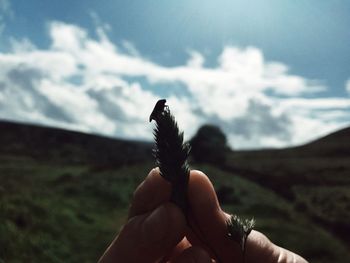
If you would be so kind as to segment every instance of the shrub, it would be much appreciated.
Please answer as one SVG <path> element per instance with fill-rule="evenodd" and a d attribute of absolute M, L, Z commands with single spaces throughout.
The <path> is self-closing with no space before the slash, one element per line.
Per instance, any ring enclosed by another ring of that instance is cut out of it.
<path fill-rule="evenodd" d="M 207 125 L 202 126 L 198 131 L 196 135 L 190 140 L 191 148 L 191 154 L 194 160 L 194 161 L 202 163 L 223 164 L 226 160 L 226 156 L 230 148 L 227 145 L 227 140 L 225 135 L 220 128 L 214 125 Z"/>

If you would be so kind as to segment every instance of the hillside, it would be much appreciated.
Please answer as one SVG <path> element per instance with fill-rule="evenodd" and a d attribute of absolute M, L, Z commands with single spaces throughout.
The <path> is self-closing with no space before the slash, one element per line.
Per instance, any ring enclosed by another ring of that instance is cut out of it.
<path fill-rule="evenodd" d="M 294 148 L 297 151 L 312 155 L 334 157 L 342 157 L 340 156 L 349 157 L 350 155 L 350 127 L 348 127 L 332 133 L 326 136 L 321 138 L 302 146 Z"/>
<path fill-rule="evenodd" d="M 272 177 L 275 181 L 281 184 L 288 183 L 289 186 L 297 184 L 318 185 L 335 185 L 350 184 L 350 128 L 346 128 L 304 145 L 296 147 L 281 149 L 246 151 L 231 152 L 227 166 L 247 173 L 251 172 L 253 177 Z M 282 184 L 277 186 L 283 187 Z"/>
<path fill-rule="evenodd" d="M 106 246 L 111 240 L 125 219 L 130 198 L 136 186 L 140 183 L 154 163 L 151 154 L 151 144 L 139 142 L 119 140 L 57 129 L 6 122 L 0 122 L 0 224 L 0 262 L 95 262 Z M 240 152 L 233 152 L 225 166 L 217 167 L 206 165 L 192 164 L 192 168 L 200 169 L 207 173 L 216 188 L 218 196 L 226 211 L 256 218 L 258 223 L 257 228 L 277 243 L 301 254 L 312 262 L 343 262 L 350 258 L 348 235 L 348 225 L 350 197 L 349 187 L 350 163 L 349 156 L 343 154 L 326 156 L 316 149 L 320 147 L 326 152 L 330 149 L 334 150 L 336 145 L 342 147 L 348 143 L 346 132 L 339 132 L 328 136 L 304 146 L 289 149 Z"/>
<path fill-rule="evenodd" d="M 0 155 L 12 155 L 30 157 L 34 159 L 42 161 L 68 164 L 87 163 L 91 165 L 100 167 L 109 166 L 118 166 L 132 163 L 136 163 L 147 160 L 151 160 L 151 154 L 152 144 L 138 141 L 130 141 L 105 137 L 83 133 L 54 128 L 28 124 L 22 124 L 4 121 L 0 121 Z"/>
<path fill-rule="evenodd" d="M 349 127 L 334 132 L 305 144 L 300 146 L 286 148 L 280 149 L 268 149 L 254 150 L 238 151 L 239 155 L 243 157 L 250 157 L 250 155 L 261 158 L 267 158 L 271 157 L 286 158 L 298 156 L 301 157 L 309 157 L 322 156 L 331 158 L 334 157 L 348 157 L 350 154 L 350 127 Z"/>
<path fill-rule="evenodd" d="M 231 154 L 229 161 L 225 168 L 227 171 L 233 171 L 262 185 L 269 188 L 295 203 L 298 209 L 309 215 L 316 222 L 323 225 L 350 245 L 350 223 L 348 219 L 350 218 L 350 127 L 328 135 L 324 137 L 302 146 L 292 148 L 277 150 L 244 151 Z"/>

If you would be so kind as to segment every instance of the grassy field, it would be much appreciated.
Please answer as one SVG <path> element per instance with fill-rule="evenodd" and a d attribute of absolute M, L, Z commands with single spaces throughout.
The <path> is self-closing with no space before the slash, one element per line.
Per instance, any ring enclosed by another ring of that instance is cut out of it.
<path fill-rule="evenodd" d="M 18 159 L 11 157 L 1 157 L 0 174 L 1 185 L 0 192 L 0 262 L 96 262 L 98 258 L 125 220 L 129 200 L 133 190 L 143 178 L 150 165 L 133 166 L 106 172 L 91 172 L 87 166 L 65 166 L 39 163 L 29 159 Z"/>
<path fill-rule="evenodd" d="M 0 253 L 2 262 L 95 262 L 116 233 L 126 218 L 128 203 L 135 188 L 144 177 L 152 166 L 152 163 L 133 165 L 116 169 L 96 172 L 85 166 L 76 165 L 63 167 L 55 164 L 44 164 L 31 159 L 8 157 L 1 157 L 0 173 L 1 177 L 0 204 Z M 243 178 L 210 166 L 197 165 L 193 167 L 203 170 L 213 182 L 226 211 L 247 216 L 254 216 L 257 221 L 257 229 L 263 232 L 271 239 L 277 243 L 303 255 L 312 262 L 344 262 L 343 258 L 349 258 L 349 254 L 344 244 L 328 232 L 313 223 L 303 214 L 297 211 L 294 205 L 271 191 Z"/>
<path fill-rule="evenodd" d="M 95 163 L 85 156 L 84 143 L 76 133 L 68 144 L 58 147 L 62 142 L 54 143 L 55 147 L 46 149 L 46 157 L 38 151 L 34 156 L 25 144 L 17 144 L 17 151 L 10 139 L 0 151 L 0 262 L 95 262 L 118 231 L 126 218 L 129 201 L 134 190 L 153 166 L 149 150 L 130 146 L 128 151 L 137 150 L 132 159 L 113 163 L 113 158 L 119 158 L 109 150 L 105 152 L 109 157 L 102 157 Z M 226 166 L 218 167 L 207 165 L 192 164 L 192 168 L 203 170 L 212 181 L 222 205 L 226 211 L 249 217 L 254 216 L 257 222 L 256 229 L 264 233 L 275 243 L 301 254 L 311 262 L 345 262 L 350 261 L 348 233 L 350 204 L 349 179 L 350 163 L 347 156 L 341 155 L 330 158 L 303 148 L 280 151 L 233 152 Z M 90 143 L 88 151 L 94 152 L 97 148 L 102 155 L 109 139 L 95 139 L 94 143 Z M 114 150 L 122 152 L 127 143 L 117 141 Z M 74 162 L 67 160 L 62 152 L 69 153 L 70 158 L 74 153 L 78 153 Z M 16 132 L 11 129 L 12 137 L 16 139 Z M 40 130 L 43 145 L 46 139 Z M 143 153 L 149 154 L 142 158 Z"/>

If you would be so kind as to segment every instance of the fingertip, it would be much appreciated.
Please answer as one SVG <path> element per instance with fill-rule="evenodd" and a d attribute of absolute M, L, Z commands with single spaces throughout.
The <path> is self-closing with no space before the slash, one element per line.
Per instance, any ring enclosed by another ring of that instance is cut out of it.
<path fill-rule="evenodd" d="M 158 167 L 151 170 L 143 182 L 138 186 L 134 192 L 129 211 L 129 215 L 128 218 L 145 213 L 151 211 L 157 207 L 162 203 L 167 202 L 170 198 L 171 191 L 171 187 L 170 183 L 163 179 L 161 175 Z"/>
<path fill-rule="evenodd" d="M 279 246 L 278 246 L 270 241 L 267 236 L 266 236 L 260 232 L 253 230 L 249 236 L 248 235 L 246 250 L 249 253 L 246 253 L 247 257 L 247 261 L 255 262 L 258 259 L 264 259 L 264 261 L 277 262 L 290 262 L 307 263 L 307 261 L 299 255 L 298 255 L 293 252 Z"/>
<path fill-rule="evenodd" d="M 209 210 L 219 210 L 220 207 L 216 193 L 213 185 L 206 174 L 198 170 L 192 170 L 190 174 L 189 189 L 189 198 L 191 206 L 195 208 L 201 208 L 205 209 L 206 214 Z"/>

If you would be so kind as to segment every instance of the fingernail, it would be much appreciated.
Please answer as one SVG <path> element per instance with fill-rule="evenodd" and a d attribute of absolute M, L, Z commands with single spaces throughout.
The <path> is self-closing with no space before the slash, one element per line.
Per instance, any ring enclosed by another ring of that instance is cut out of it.
<path fill-rule="evenodd" d="M 158 243 L 162 241 L 166 237 L 168 224 L 168 217 L 167 210 L 164 206 L 164 205 L 159 207 L 150 214 L 145 220 L 143 224 L 142 231 L 144 241 L 148 243 Z"/>

